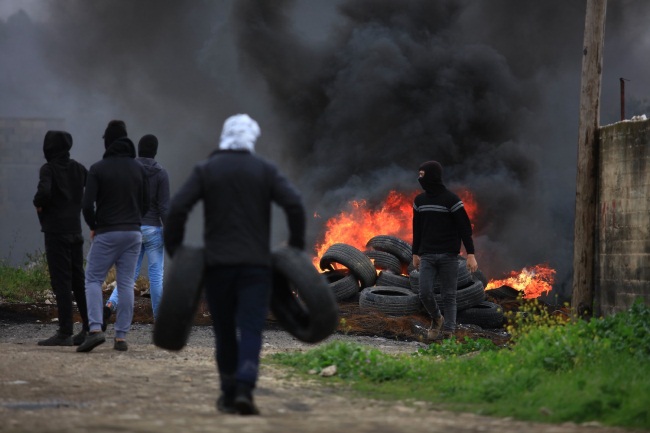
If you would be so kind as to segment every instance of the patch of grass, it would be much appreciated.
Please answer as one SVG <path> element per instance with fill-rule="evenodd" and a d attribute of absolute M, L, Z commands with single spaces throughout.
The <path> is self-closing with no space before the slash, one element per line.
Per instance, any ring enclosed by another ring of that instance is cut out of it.
<path fill-rule="evenodd" d="M 46 259 L 44 252 L 37 252 L 33 254 L 28 254 L 25 263 L 21 266 L 16 267 L 10 265 L 4 260 L 0 260 L 0 299 L 4 302 L 43 302 L 51 291 L 49 272 Z"/>
<path fill-rule="evenodd" d="M 552 423 L 597 421 L 606 425 L 649 429 L 650 384 L 650 307 L 637 303 L 629 311 L 604 318 L 551 324 L 543 320 L 536 326 L 527 326 L 507 348 L 499 348 L 488 342 L 477 340 L 448 340 L 441 344 L 435 344 L 412 354 L 391 355 L 362 345 L 340 342 L 328 343 L 306 353 L 284 353 L 269 356 L 266 361 L 290 366 L 304 375 L 313 369 L 317 372 L 330 365 L 337 365 L 338 376 L 335 380 L 370 398 L 398 399 L 408 401 L 414 399 L 432 402 L 439 408 Z M 319 378 L 330 382 L 332 378 Z"/>

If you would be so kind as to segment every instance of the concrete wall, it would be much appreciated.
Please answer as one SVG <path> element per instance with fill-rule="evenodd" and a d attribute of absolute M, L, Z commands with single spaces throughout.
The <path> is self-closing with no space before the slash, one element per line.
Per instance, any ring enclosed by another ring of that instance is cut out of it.
<path fill-rule="evenodd" d="M 598 202 L 600 211 L 598 225 L 595 307 L 598 314 L 607 315 L 626 310 L 635 300 L 641 298 L 650 306 L 650 120 L 643 121 L 623 121 L 600 129 L 599 169 L 599 193 Z"/>

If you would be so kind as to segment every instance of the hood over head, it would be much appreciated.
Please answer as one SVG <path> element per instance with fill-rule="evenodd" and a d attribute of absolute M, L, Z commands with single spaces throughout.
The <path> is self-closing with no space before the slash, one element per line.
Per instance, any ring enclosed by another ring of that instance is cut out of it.
<path fill-rule="evenodd" d="M 421 164 L 418 170 L 424 172 L 424 175 L 418 178 L 418 180 L 424 190 L 428 192 L 436 192 L 445 187 L 442 181 L 442 167 L 440 163 L 436 161 L 428 161 Z"/>
<path fill-rule="evenodd" d="M 123 137 L 116 140 L 106 148 L 103 158 L 112 157 L 125 157 L 136 158 L 136 153 L 135 146 L 131 140 L 127 137 Z"/>
<path fill-rule="evenodd" d="M 127 132 L 125 122 L 121 120 L 111 120 L 108 124 L 103 136 L 105 148 L 106 150 L 117 138 L 127 137 Z"/>
<path fill-rule="evenodd" d="M 139 141 L 138 146 L 138 156 L 145 158 L 153 158 L 156 156 L 158 147 L 158 141 L 157 137 L 151 134 L 147 134 L 142 137 Z"/>
<path fill-rule="evenodd" d="M 219 146 L 220 150 L 247 150 L 254 153 L 255 143 L 261 132 L 258 123 L 246 114 L 238 114 L 228 118 L 224 123 Z"/>
<path fill-rule="evenodd" d="M 45 135 L 43 145 L 43 150 L 45 158 L 49 162 L 56 159 L 68 159 L 70 155 L 69 152 L 73 144 L 72 135 L 65 131 L 48 130 Z"/>

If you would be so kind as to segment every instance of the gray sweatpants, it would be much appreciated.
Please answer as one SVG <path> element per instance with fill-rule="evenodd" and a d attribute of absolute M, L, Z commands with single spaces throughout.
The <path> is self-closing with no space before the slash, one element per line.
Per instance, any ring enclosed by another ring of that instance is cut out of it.
<path fill-rule="evenodd" d="M 115 264 L 118 292 L 120 301 L 117 307 L 115 326 L 115 338 L 125 338 L 130 328 L 133 316 L 135 269 L 141 246 L 141 231 L 121 231 L 109 232 L 95 235 L 88 252 L 85 276 L 85 287 L 90 331 L 100 331 L 103 320 L 103 308 L 102 285 L 111 267 Z"/>

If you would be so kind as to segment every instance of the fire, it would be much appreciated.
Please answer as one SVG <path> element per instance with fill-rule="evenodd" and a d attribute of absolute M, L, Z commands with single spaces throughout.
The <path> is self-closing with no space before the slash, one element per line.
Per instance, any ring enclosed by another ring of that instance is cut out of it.
<path fill-rule="evenodd" d="M 528 268 L 523 268 L 520 272 L 512 271 L 507 278 L 499 280 L 490 280 L 485 290 L 495 289 L 505 285 L 520 291 L 524 293 L 524 299 L 533 299 L 551 291 L 554 281 L 556 271 L 545 264 L 541 264 Z"/>
<path fill-rule="evenodd" d="M 349 210 L 344 211 L 328 220 L 325 225 L 323 239 L 321 243 L 316 246 L 314 263 L 318 263 L 319 259 L 333 243 L 345 243 L 363 251 L 367 242 L 373 237 L 379 235 L 394 236 L 412 244 L 412 226 L 413 200 L 421 191 L 415 191 L 408 193 L 401 193 L 393 190 L 389 192 L 387 196 L 381 204 L 373 208 L 369 206 L 366 200 L 350 201 Z M 469 190 L 464 189 L 458 192 L 471 221 L 477 213 L 477 204 Z M 320 218 L 316 212 L 313 217 Z"/>
<path fill-rule="evenodd" d="M 320 258 L 333 243 L 345 243 L 363 251 L 367 242 L 373 237 L 379 235 L 386 235 L 395 236 L 408 242 L 412 243 L 412 217 L 413 201 L 418 192 L 407 194 L 401 194 L 396 191 L 390 191 L 385 200 L 375 208 L 371 208 L 365 200 L 353 201 L 349 203 L 350 207 L 349 211 L 344 211 L 328 220 L 325 225 L 323 241 L 315 247 L 316 257 L 313 262 L 318 263 Z"/>

